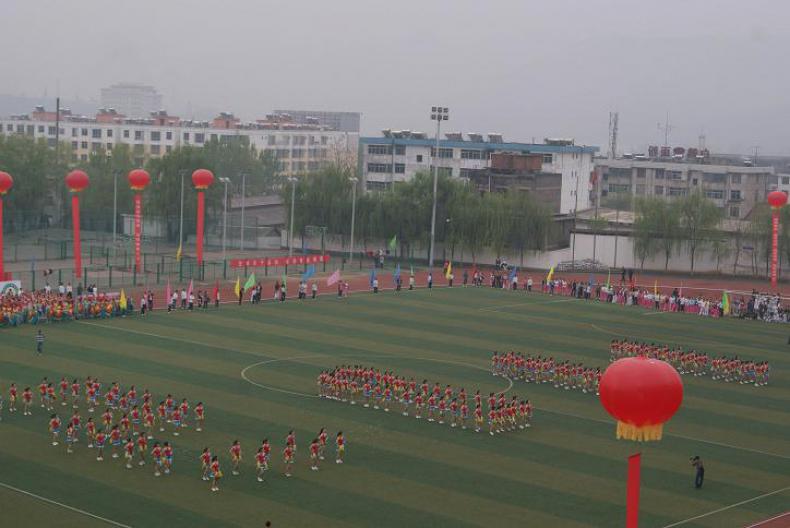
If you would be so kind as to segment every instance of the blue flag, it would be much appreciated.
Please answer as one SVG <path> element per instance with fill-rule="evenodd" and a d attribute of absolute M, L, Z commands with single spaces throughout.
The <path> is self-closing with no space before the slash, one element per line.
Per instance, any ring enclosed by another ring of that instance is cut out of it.
<path fill-rule="evenodd" d="M 509 279 L 508 277 L 509 282 L 512 282 L 517 272 L 517 266 L 513 266 L 515 267 L 512 267 L 509 273 Z"/>
<path fill-rule="evenodd" d="M 369 282 L 371 288 L 373 287 L 373 283 L 376 278 L 376 272 L 374 267 L 371 271 L 370 275 Z"/>
<path fill-rule="evenodd" d="M 396 266 L 395 272 L 394 272 L 393 276 L 393 280 L 396 285 L 399 278 L 400 278 L 401 274 L 400 264 L 398 263 Z"/>
<path fill-rule="evenodd" d="M 316 270 L 314 265 L 310 265 L 303 274 L 302 277 L 302 281 L 306 281 L 314 275 Z"/>
<path fill-rule="evenodd" d="M 589 275 L 588 282 L 588 283 L 591 287 L 595 285 L 595 281 L 594 277 L 591 272 Z"/>

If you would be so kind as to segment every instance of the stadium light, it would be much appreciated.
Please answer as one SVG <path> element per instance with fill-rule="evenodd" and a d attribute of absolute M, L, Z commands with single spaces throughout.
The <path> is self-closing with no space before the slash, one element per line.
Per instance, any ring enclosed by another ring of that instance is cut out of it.
<path fill-rule="evenodd" d="M 434 256 L 435 234 L 437 199 L 438 175 L 438 166 L 441 122 L 449 120 L 449 108 L 440 106 L 431 106 L 431 120 L 436 121 L 436 131 L 434 156 L 432 156 L 433 174 L 433 200 L 432 209 L 431 232 L 429 259 L 429 270 L 433 270 Z"/>
<path fill-rule="evenodd" d="M 219 182 L 223 183 L 225 188 L 224 191 L 224 198 L 223 221 L 222 250 L 222 257 L 224 263 L 226 259 L 226 244 L 227 222 L 227 214 L 228 192 L 228 185 L 231 181 L 226 177 L 219 177 Z"/>

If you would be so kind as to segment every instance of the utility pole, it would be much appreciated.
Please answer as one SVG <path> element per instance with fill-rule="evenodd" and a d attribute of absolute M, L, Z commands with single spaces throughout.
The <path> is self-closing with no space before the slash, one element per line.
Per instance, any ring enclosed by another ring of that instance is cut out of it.
<path fill-rule="evenodd" d="M 572 268 L 575 272 L 575 245 L 576 241 L 577 219 L 578 200 L 579 182 L 579 175 L 577 170 L 576 172 L 575 201 L 574 207 L 573 226 L 572 253 Z"/>
<path fill-rule="evenodd" d="M 291 199 L 290 216 L 289 241 L 289 256 L 293 256 L 293 240 L 294 218 L 295 194 L 295 187 L 297 178 L 293 176 L 287 178 L 290 183 L 291 181 L 292 187 Z"/>
<path fill-rule="evenodd" d="M 117 225 L 117 183 L 118 171 L 113 170 L 113 232 L 112 236 L 113 254 L 113 260 L 115 260 L 117 253 L 116 243 Z"/>
<path fill-rule="evenodd" d="M 357 177 L 350 177 L 349 179 L 352 183 L 352 211 L 351 226 L 350 237 L 349 260 L 349 265 L 353 264 L 354 246 L 354 239 L 355 217 L 356 195 L 356 190 L 357 184 L 359 180 Z"/>
<path fill-rule="evenodd" d="M 180 213 L 179 236 L 179 250 L 180 254 L 179 257 L 183 257 L 183 234 L 184 212 L 184 177 L 185 171 L 181 170 L 179 171 L 181 180 L 180 181 Z"/>
<path fill-rule="evenodd" d="M 432 210 L 431 233 L 429 257 L 429 270 L 433 269 L 435 246 L 435 231 L 437 202 L 438 180 L 438 166 L 440 142 L 440 132 L 441 122 L 449 119 L 449 109 L 446 107 L 433 106 L 431 110 L 431 119 L 436 121 L 436 131 L 434 157 L 432 155 L 433 175 L 433 199 Z"/>
<path fill-rule="evenodd" d="M 227 225 L 227 216 L 228 194 L 228 185 L 230 182 L 229 178 L 225 177 L 220 177 L 219 181 L 224 184 L 224 196 L 223 219 L 223 224 L 222 247 L 222 258 L 224 263 L 226 260 L 226 247 Z"/>
<path fill-rule="evenodd" d="M 242 179 L 241 202 L 241 222 L 240 245 L 240 250 L 243 251 L 244 249 L 244 241 L 245 219 L 245 213 L 246 191 L 246 173 L 241 173 Z"/>

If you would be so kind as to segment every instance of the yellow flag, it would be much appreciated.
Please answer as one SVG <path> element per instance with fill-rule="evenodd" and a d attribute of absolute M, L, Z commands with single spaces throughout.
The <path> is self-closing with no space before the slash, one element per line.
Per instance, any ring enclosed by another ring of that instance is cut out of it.
<path fill-rule="evenodd" d="M 449 262 L 445 273 L 445 277 L 449 280 L 450 276 L 452 273 L 452 264 L 453 263 Z"/>
<path fill-rule="evenodd" d="M 239 297 L 241 289 L 240 279 L 237 275 L 237 280 L 234 287 L 234 292 L 237 298 Z"/>
<path fill-rule="evenodd" d="M 124 291 L 122 288 L 121 292 L 119 302 L 120 309 L 125 311 L 127 308 L 127 299 Z"/>
<path fill-rule="evenodd" d="M 177 248 L 176 259 L 178 261 L 180 261 L 182 257 L 182 246 L 180 242 L 178 249 Z"/>
<path fill-rule="evenodd" d="M 654 285 L 654 295 L 658 296 L 657 281 L 658 280 L 655 280 Z"/>
<path fill-rule="evenodd" d="M 552 280 L 554 273 L 554 266 L 551 266 L 551 267 L 548 273 L 546 281 L 548 282 Z"/>

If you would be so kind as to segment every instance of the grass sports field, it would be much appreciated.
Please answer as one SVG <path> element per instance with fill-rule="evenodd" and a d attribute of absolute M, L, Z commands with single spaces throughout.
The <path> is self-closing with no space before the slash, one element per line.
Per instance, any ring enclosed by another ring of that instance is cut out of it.
<path fill-rule="evenodd" d="M 206 403 L 206 431 L 186 430 L 181 436 L 163 435 L 176 446 L 174 474 L 154 479 L 150 466 L 125 470 L 120 459 L 97 462 L 83 439 L 67 457 L 64 445 L 50 447 L 45 410 L 35 405 L 33 418 L 4 410 L 0 427 L 0 523 L 4 526 L 103 526 L 110 521 L 125 526 L 262 526 L 267 519 L 275 526 L 544 526 L 548 527 L 623 526 L 627 456 L 640 446 L 615 439 L 615 425 L 592 395 L 517 382 L 509 392 L 530 398 L 536 407 L 532 429 L 491 436 L 314 397 L 316 374 L 339 363 L 362 363 L 485 393 L 507 389 L 509 383 L 488 373 L 491 351 L 513 349 L 606 366 L 610 338 L 622 336 L 693 347 L 713 355 L 724 354 L 771 361 L 773 375 L 769 387 L 733 385 L 707 378 L 683 378 L 686 392 L 682 408 L 666 429 L 663 442 L 643 446 L 641 526 L 741 527 L 790 509 L 790 350 L 787 326 L 704 318 L 500 290 L 448 288 L 397 293 L 356 294 L 344 301 L 328 295 L 315 301 L 221 307 L 220 312 L 168 314 L 160 311 L 148 317 L 47 325 L 44 356 L 34 356 L 33 326 L 0 332 L 0 389 L 7 400 L 9 382 L 35 387 L 45 375 L 54 381 L 88 375 L 152 390 L 156 403 L 168 393 Z M 308 470 L 307 445 L 322 425 L 329 429 L 330 441 L 341 428 L 348 442 L 345 465 L 335 465 L 330 455 L 318 473 Z M 226 473 L 220 493 L 209 493 L 209 483 L 201 481 L 198 454 L 206 445 L 219 455 Z M 255 481 L 253 453 L 266 435 L 272 440 L 274 465 L 263 485 Z M 295 428 L 299 447 L 294 478 L 282 476 L 281 452 L 288 429 Z M 231 478 L 227 448 L 238 437 L 246 455 L 241 476 Z M 707 470 L 704 488 L 695 490 L 688 457 L 700 454 Z M 64 419 L 69 408 L 56 406 Z"/>

